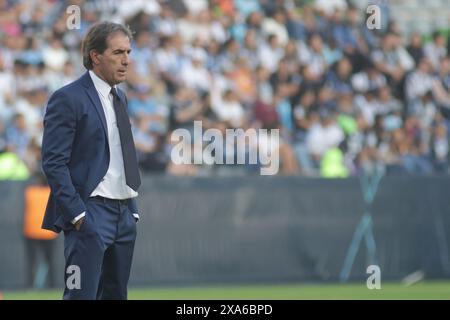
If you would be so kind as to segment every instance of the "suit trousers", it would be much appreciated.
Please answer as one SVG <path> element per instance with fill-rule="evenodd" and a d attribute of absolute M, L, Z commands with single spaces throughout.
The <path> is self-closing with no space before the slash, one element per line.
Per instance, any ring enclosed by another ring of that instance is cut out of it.
<path fill-rule="evenodd" d="M 65 268 L 65 288 L 63 298 L 69 300 L 77 299 L 86 300 L 123 300 L 127 299 L 127 286 L 130 274 L 136 236 L 136 222 L 125 201 L 96 198 L 89 198 L 86 203 L 86 214 L 83 222 L 78 232 L 75 228 L 64 231 L 64 254 L 66 263 Z"/>

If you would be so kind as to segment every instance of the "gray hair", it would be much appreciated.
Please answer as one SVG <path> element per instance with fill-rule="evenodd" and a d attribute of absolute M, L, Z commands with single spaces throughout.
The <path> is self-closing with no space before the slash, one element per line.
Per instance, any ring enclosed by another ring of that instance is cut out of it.
<path fill-rule="evenodd" d="M 89 29 L 82 43 L 83 64 L 85 68 L 89 70 L 93 69 L 93 64 L 89 53 L 93 50 L 101 54 L 107 49 L 107 40 L 109 36 L 117 32 L 121 32 L 125 35 L 131 40 L 133 36 L 131 30 L 127 27 L 117 23 L 109 22 L 105 21 L 105 22 L 96 23 Z"/>

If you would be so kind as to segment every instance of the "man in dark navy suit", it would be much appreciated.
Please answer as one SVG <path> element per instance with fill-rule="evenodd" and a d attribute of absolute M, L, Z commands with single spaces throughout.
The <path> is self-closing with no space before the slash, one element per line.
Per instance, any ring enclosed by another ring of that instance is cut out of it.
<path fill-rule="evenodd" d="M 126 79 L 132 36 L 128 28 L 116 23 L 102 22 L 91 27 L 83 41 L 83 63 L 88 71 L 79 79 L 55 92 L 49 100 L 44 119 L 44 133 L 42 147 L 43 169 L 47 177 L 51 190 L 42 228 L 64 233 L 64 252 L 66 264 L 64 299 L 127 299 L 127 285 L 129 278 L 136 235 L 136 223 L 139 218 L 136 202 L 137 190 L 140 184 L 140 178 L 130 122 L 127 112 L 127 99 L 117 85 Z"/>

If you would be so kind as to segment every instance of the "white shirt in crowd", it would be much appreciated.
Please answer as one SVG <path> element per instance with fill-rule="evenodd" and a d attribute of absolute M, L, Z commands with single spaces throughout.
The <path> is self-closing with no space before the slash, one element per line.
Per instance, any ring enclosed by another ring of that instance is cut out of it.
<path fill-rule="evenodd" d="M 268 70 L 272 73 L 276 71 L 280 60 L 281 60 L 284 54 L 284 52 L 282 48 L 281 47 L 273 48 L 266 44 L 262 44 L 258 51 L 258 57 L 259 61 L 264 68 Z"/>
<path fill-rule="evenodd" d="M 431 74 L 425 73 L 418 70 L 407 76 L 405 88 L 406 92 L 406 96 L 409 101 L 419 98 L 425 94 L 433 89 L 434 84 L 436 80 Z"/>
<path fill-rule="evenodd" d="M 261 27 L 265 35 L 275 34 L 281 46 L 283 46 L 283 47 L 288 43 L 289 39 L 287 28 L 283 25 L 279 23 L 275 20 L 271 18 L 267 18 L 263 20 Z"/>
<path fill-rule="evenodd" d="M 365 71 L 361 71 L 361 72 L 354 74 L 351 78 L 352 87 L 356 90 L 354 91 L 362 92 L 366 92 L 370 89 L 378 89 L 385 86 L 387 83 L 386 78 L 383 74 L 379 73 L 374 77 L 370 78 L 369 74 Z"/>
<path fill-rule="evenodd" d="M 313 125 L 307 137 L 307 148 L 310 153 L 317 155 L 322 156 L 331 148 L 336 147 L 344 140 L 344 135 L 341 129 L 337 124 L 338 123 L 331 124 L 325 127 L 320 123 L 316 123 L 318 124 Z"/>
<path fill-rule="evenodd" d="M 440 47 L 435 44 L 435 43 L 432 42 L 425 45 L 424 50 L 425 55 L 429 60 L 431 63 L 434 70 L 439 70 L 440 60 L 446 56 L 447 54 L 447 49 L 444 47 Z"/>
<path fill-rule="evenodd" d="M 209 91 L 210 85 L 210 75 L 207 69 L 202 65 L 195 66 L 190 62 L 185 62 L 181 70 L 181 78 L 184 83 L 190 88 L 192 88 L 196 90 Z"/>
<path fill-rule="evenodd" d="M 60 48 L 56 48 L 49 46 L 45 48 L 44 48 L 42 52 L 42 54 L 43 60 L 46 66 L 53 70 L 55 70 L 59 71 L 63 69 L 65 63 L 69 60 L 69 56 L 67 51 L 62 47 Z"/>
<path fill-rule="evenodd" d="M 188 0 L 183 0 L 184 5 L 185 5 L 188 10 L 189 11 L 195 15 L 196 15 L 202 11 L 207 10 L 208 8 L 208 1 L 206 0 L 194 0 L 196 1 Z"/>
<path fill-rule="evenodd" d="M 378 113 L 380 113 L 378 100 L 374 98 L 369 99 L 364 95 L 360 94 L 356 96 L 355 97 L 354 101 L 356 109 L 361 112 L 366 122 L 372 127 L 375 123 L 375 118 Z"/>

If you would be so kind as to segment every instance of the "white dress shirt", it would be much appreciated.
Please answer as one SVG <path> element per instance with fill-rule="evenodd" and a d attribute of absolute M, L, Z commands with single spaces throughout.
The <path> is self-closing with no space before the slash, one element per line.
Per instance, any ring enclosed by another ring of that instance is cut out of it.
<path fill-rule="evenodd" d="M 90 197 L 99 196 L 111 199 L 116 199 L 120 200 L 134 198 L 139 194 L 129 187 L 126 183 L 125 173 L 119 131 L 117 126 L 115 113 L 113 105 L 113 97 L 111 93 L 111 86 L 99 77 L 90 69 L 89 73 L 101 102 L 106 119 L 110 157 L 109 167 L 105 175 L 98 185 L 91 194 Z M 75 223 L 81 218 L 85 216 L 85 211 L 73 219 L 71 223 Z M 137 219 L 139 219 L 139 215 L 133 212 L 133 216 Z"/>

